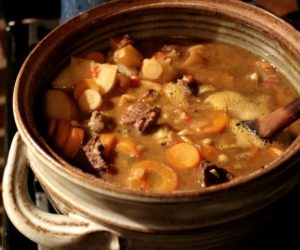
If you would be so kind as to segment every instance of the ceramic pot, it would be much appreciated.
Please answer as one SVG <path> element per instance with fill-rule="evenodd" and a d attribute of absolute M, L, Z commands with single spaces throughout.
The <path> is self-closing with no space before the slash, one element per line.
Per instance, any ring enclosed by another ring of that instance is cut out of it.
<path fill-rule="evenodd" d="M 169 194 L 151 194 L 123 189 L 84 173 L 68 163 L 53 151 L 44 138 L 38 126 L 39 120 L 36 114 L 40 94 L 51 80 L 69 61 L 71 55 L 79 56 L 92 49 L 108 49 L 108 40 L 111 36 L 128 34 L 137 39 L 166 36 L 181 36 L 220 41 L 242 47 L 265 58 L 279 68 L 283 75 L 300 90 L 300 34 L 283 21 L 260 9 L 237 1 L 226 0 L 149 0 L 131 1 L 116 1 L 100 6 L 78 15 L 55 29 L 37 45 L 25 61 L 20 71 L 16 82 L 13 101 L 15 119 L 18 131 L 12 144 L 4 176 L 3 199 L 8 216 L 22 233 L 34 241 L 55 248 L 74 245 L 92 232 L 98 232 L 98 241 L 103 240 L 109 249 L 118 249 L 122 240 L 129 249 L 182 249 L 197 248 L 209 249 L 221 247 L 225 249 L 256 227 L 263 217 L 265 209 L 284 197 L 300 183 L 299 159 L 300 137 L 275 161 L 248 176 L 239 177 L 230 182 L 197 191 L 176 192 Z M 31 168 L 54 205 L 62 214 L 50 214 L 38 210 L 29 199 L 26 190 L 27 159 Z"/>

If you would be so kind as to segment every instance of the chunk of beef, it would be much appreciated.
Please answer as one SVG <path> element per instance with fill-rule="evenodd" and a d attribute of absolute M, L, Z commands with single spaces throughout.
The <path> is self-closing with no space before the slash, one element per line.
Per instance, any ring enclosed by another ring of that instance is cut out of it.
<path fill-rule="evenodd" d="M 158 91 L 153 89 L 150 89 L 146 91 L 145 94 L 142 95 L 138 100 L 138 102 L 145 102 L 149 104 L 155 104 L 158 100 L 161 95 Z"/>
<path fill-rule="evenodd" d="M 192 94 L 192 92 L 189 86 L 189 82 L 182 79 L 178 79 L 176 83 L 178 86 L 183 95 L 187 96 L 185 97 L 190 97 Z"/>
<path fill-rule="evenodd" d="M 93 111 L 90 119 L 88 123 L 88 127 L 94 132 L 99 133 L 104 129 L 104 124 L 103 120 L 104 117 L 101 112 L 97 111 Z"/>
<path fill-rule="evenodd" d="M 104 147 L 101 142 L 98 136 L 95 136 L 89 140 L 82 148 L 77 156 L 77 161 L 79 161 L 82 166 L 83 167 L 89 172 L 98 176 L 103 172 L 108 170 L 109 166 L 109 165 L 103 157 L 102 153 L 104 149 Z"/>
<path fill-rule="evenodd" d="M 113 118 L 109 116 L 102 112 L 98 111 L 93 111 L 91 116 L 88 122 L 88 127 L 91 131 L 93 135 L 95 133 L 99 133 L 103 132 L 104 129 L 112 129 L 113 126 L 115 126 L 115 122 Z"/>
<path fill-rule="evenodd" d="M 202 186 L 207 187 L 223 183 L 230 181 L 232 178 L 233 180 L 233 175 L 226 170 L 226 169 L 219 167 L 208 161 L 201 161 L 200 168 L 200 173 L 201 171 L 200 177 L 201 175 L 201 179 L 200 181 Z"/>
<path fill-rule="evenodd" d="M 121 120 L 121 124 L 129 125 L 133 125 L 140 133 L 146 133 L 150 131 L 155 125 L 157 122 L 160 113 L 160 109 L 158 107 L 145 102 L 136 102 L 136 103 L 129 107 L 129 108 L 126 113 L 122 116 Z"/>
<path fill-rule="evenodd" d="M 187 84 L 190 91 L 192 95 L 197 96 L 198 96 L 199 92 L 200 85 L 193 80 L 189 81 L 187 81 Z"/>

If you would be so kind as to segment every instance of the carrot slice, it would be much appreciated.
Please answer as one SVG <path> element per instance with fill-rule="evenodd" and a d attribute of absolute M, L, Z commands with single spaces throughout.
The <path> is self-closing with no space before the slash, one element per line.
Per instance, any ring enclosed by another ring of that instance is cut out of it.
<path fill-rule="evenodd" d="M 104 147 L 104 156 L 107 157 L 111 154 L 115 147 L 117 143 L 117 139 L 116 135 L 107 133 L 105 134 L 101 134 L 100 136 L 100 140 Z"/>
<path fill-rule="evenodd" d="M 77 84 L 74 89 L 74 96 L 76 100 L 77 100 L 82 93 L 86 90 L 89 89 L 93 89 L 97 91 L 99 91 L 99 88 L 96 82 L 92 79 L 84 79 Z"/>
<path fill-rule="evenodd" d="M 167 161 L 173 166 L 177 168 L 185 169 L 186 168 L 192 168 L 196 167 L 199 163 L 201 159 L 200 154 L 197 148 L 193 145 L 189 143 L 183 142 L 184 143 L 179 143 L 174 145 L 167 150 L 166 155 Z"/>
<path fill-rule="evenodd" d="M 96 51 L 92 51 L 88 53 L 87 53 L 85 57 L 85 59 L 94 61 L 100 63 L 104 63 L 105 59 L 105 56 L 100 52 Z"/>
<path fill-rule="evenodd" d="M 63 147 L 62 152 L 65 157 L 69 158 L 73 157 L 80 148 L 83 142 L 84 136 L 84 130 L 80 128 L 76 127 L 72 127 L 68 135 L 66 142 Z"/>
<path fill-rule="evenodd" d="M 55 129 L 57 124 L 57 120 L 53 120 L 55 119 L 51 120 L 50 119 L 50 123 L 49 121 L 47 132 L 48 138 L 52 138 L 54 135 Z"/>
<path fill-rule="evenodd" d="M 117 143 L 116 148 L 116 152 L 120 153 L 127 154 L 130 156 L 135 156 L 133 157 L 140 158 L 142 154 L 142 153 L 137 147 L 137 146 L 134 142 L 129 139 L 123 139 L 123 140 Z"/>
<path fill-rule="evenodd" d="M 62 149 L 64 145 L 65 144 L 71 127 L 70 122 L 71 121 L 65 120 L 58 120 L 57 123 L 53 139 L 54 146 L 59 149 Z"/>
<path fill-rule="evenodd" d="M 198 135 L 205 136 L 212 136 L 220 133 L 225 129 L 229 122 L 229 117 L 226 112 L 219 111 L 218 112 L 214 112 L 210 115 L 212 115 L 212 118 L 208 124 L 205 124 L 205 126 L 196 128 L 196 132 Z"/>
<path fill-rule="evenodd" d="M 129 187 L 134 189 L 138 189 L 146 191 L 169 192 L 175 190 L 178 184 L 178 179 L 177 175 L 172 168 L 159 162 L 151 160 L 144 160 L 146 161 L 141 161 L 135 164 L 131 169 L 128 179 Z"/>

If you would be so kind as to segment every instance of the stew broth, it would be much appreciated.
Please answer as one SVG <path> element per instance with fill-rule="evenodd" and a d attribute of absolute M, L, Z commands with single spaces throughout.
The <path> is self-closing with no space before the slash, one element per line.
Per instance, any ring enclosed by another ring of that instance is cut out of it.
<path fill-rule="evenodd" d="M 48 129 L 47 135 L 49 142 L 62 156 L 83 170 L 121 187 L 153 192 L 168 192 L 180 190 L 196 190 L 229 181 L 240 176 L 247 175 L 263 167 L 281 155 L 299 133 L 299 123 L 295 123 L 270 142 L 261 141 L 240 125 L 240 121 L 253 119 L 268 113 L 297 97 L 298 93 L 286 80 L 274 66 L 258 56 L 238 47 L 218 42 L 197 42 L 178 39 L 155 41 L 151 39 L 137 42 L 126 36 L 110 39 L 111 50 L 106 53 L 92 51 L 80 58 L 73 57 L 69 66 L 65 69 L 53 80 L 51 89 L 46 91 L 43 106 Z"/>

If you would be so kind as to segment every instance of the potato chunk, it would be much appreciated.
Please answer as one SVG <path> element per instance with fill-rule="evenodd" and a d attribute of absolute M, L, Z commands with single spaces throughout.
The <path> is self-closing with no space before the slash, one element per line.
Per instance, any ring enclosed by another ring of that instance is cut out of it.
<path fill-rule="evenodd" d="M 93 61 L 79 58 L 73 57 L 71 59 L 71 67 L 70 69 L 71 73 L 71 77 L 75 85 L 85 79 L 93 79 L 91 69 L 94 64 L 95 64 Z"/>
<path fill-rule="evenodd" d="M 102 94 L 108 93 L 114 86 L 116 82 L 117 76 L 117 66 L 109 64 L 103 64 L 97 63 L 93 61 L 79 58 L 72 57 L 71 62 L 71 76 L 74 83 L 76 84 L 80 83 L 83 79 L 92 79 L 96 82 L 99 87 Z"/>
<path fill-rule="evenodd" d="M 117 77 L 117 66 L 115 65 L 105 64 L 101 64 L 99 65 L 100 69 L 100 74 L 95 78 L 94 79 L 100 88 L 101 89 L 103 90 L 104 94 L 109 92 L 115 85 Z"/>
<path fill-rule="evenodd" d="M 71 70 L 70 66 L 68 66 L 59 73 L 57 77 L 53 80 L 52 84 L 53 88 L 62 89 L 72 89 L 74 86 L 74 82 L 72 79 L 71 74 Z"/>
<path fill-rule="evenodd" d="M 142 63 L 143 57 L 139 51 L 130 44 L 126 46 L 116 50 L 114 53 L 114 61 L 118 64 L 122 64 L 128 67 L 140 68 L 140 67 Z"/>

